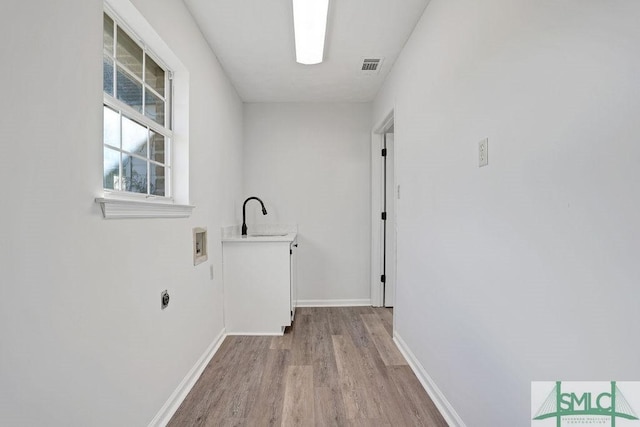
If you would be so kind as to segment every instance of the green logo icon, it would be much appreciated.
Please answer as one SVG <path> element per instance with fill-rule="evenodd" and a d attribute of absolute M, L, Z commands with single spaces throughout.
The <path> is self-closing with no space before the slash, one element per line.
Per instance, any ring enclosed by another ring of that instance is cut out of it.
<path fill-rule="evenodd" d="M 556 426 L 561 427 L 561 421 L 563 417 L 606 417 L 610 418 L 610 426 L 615 427 L 616 423 L 616 418 L 621 418 L 629 420 L 638 420 L 638 418 L 628 402 L 617 386 L 615 381 L 610 381 L 610 390 L 603 391 L 599 393 L 589 392 L 563 392 L 561 388 L 562 382 L 558 380 L 555 385 L 533 418 L 533 420 L 542 420 L 550 418 L 556 418 Z"/>

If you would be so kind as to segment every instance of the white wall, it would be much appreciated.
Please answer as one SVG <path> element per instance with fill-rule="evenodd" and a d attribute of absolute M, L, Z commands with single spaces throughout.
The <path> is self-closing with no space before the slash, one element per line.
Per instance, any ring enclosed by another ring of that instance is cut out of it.
<path fill-rule="evenodd" d="M 258 205 L 251 201 L 247 206 L 247 223 L 249 228 L 256 223 L 297 223 L 299 228 L 298 277 L 298 296 L 300 300 L 369 300 L 370 190 L 369 171 L 371 136 L 371 104 L 280 104 L 244 104 L 244 154 L 245 180 L 244 191 L 246 196 L 258 195 L 265 203 L 269 214 L 263 217 Z"/>
<path fill-rule="evenodd" d="M 101 194 L 102 136 L 102 2 L 81 0 L 31 3 L 12 0 L 1 3 L 0 18 L 3 94 L 0 106 L 1 130 L 0 180 L 3 184 L 0 235 L 0 425 L 101 426 L 148 424 L 192 366 L 222 330 L 221 250 L 218 238 L 220 225 L 236 221 L 235 210 L 242 187 L 242 104 L 182 3 L 170 0 L 134 0 L 135 4 L 190 71 L 190 200 L 197 207 L 190 219 L 104 220 L 93 198 Z M 205 225 L 211 233 L 209 263 L 193 267 L 191 228 Z M 171 293 L 171 304 L 165 312 L 160 310 L 160 292 L 166 288 Z M 214 264 L 215 280 L 209 280 L 209 265 Z"/>
<path fill-rule="evenodd" d="M 374 124 L 395 107 L 398 181 L 402 189 L 399 205 L 396 329 L 468 426 L 530 426 L 530 382 L 534 380 L 637 380 L 640 376 L 638 329 L 640 322 L 640 223 L 638 219 L 640 170 L 640 84 L 639 25 L 640 3 L 633 0 L 608 1 L 432 0 L 374 104 Z M 489 167 L 478 168 L 478 140 L 489 137 Z"/>

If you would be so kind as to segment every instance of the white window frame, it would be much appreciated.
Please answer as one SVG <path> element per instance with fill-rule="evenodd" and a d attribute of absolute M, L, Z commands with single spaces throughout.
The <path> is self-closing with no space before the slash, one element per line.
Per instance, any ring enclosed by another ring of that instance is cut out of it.
<path fill-rule="evenodd" d="M 189 148 L 188 144 L 189 126 L 189 74 L 187 69 L 141 14 L 129 0 L 105 0 L 104 11 L 131 37 L 139 44 L 150 57 L 169 72 L 164 75 L 168 79 L 171 74 L 170 84 L 165 85 L 165 92 L 170 91 L 172 109 L 165 113 L 166 123 L 170 130 L 171 143 L 166 145 L 168 160 L 164 160 L 170 165 L 169 177 L 165 177 L 165 196 L 151 196 L 145 194 L 103 189 L 102 197 L 98 197 L 94 200 L 100 204 L 105 218 L 144 218 L 167 217 L 189 217 L 194 207 L 189 202 Z M 127 116 L 156 131 L 161 126 L 151 119 L 145 116 L 123 102 L 103 92 L 104 104 L 116 110 L 122 110 Z M 101 162 L 100 176 L 103 176 L 104 163 Z M 101 139 L 101 145 L 106 146 Z"/>
<path fill-rule="evenodd" d="M 104 143 L 105 147 L 118 152 L 120 157 L 119 166 L 119 187 L 124 184 L 123 158 L 125 154 L 133 158 L 141 159 L 146 165 L 145 177 L 146 187 L 145 193 L 128 191 L 123 188 L 109 189 L 105 187 L 104 192 L 127 193 L 133 197 L 160 198 L 173 201 L 171 190 L 171 149 L 173 134 L 171 127 L 172 105 L 171 70 L 159 58 L 150 51 L 144 42 L 135 35 L 120 18 L 113 13 L 105 9 L 105 13 L 113 22 L 113 55 L 105 51 L 104 55 L 112 61 L 113 69 L 113 80 L 111 84 L 113 95 L 103 91 L 104 105 L 115 111 L 120 117 L 120 134 L 118 140 L 121 146 L 115 147 Z M 147 137 L 146 156 L 143 157 L 135 153 L 127 153 L 122 147 L 122 117 L 125 117 L 147 127 Z M 142 51 L 142 78 L 138 77 L 127 65 L 119 61 L 117 55 L 119 30 L 121 30 L 135 42 Z M 126 103 L 118 99 L 118 92 L 117 77 L 120 70 L 130 79 L 138 83 L 142 87 L 141 100 L 141 113 Z M 164 72 L 164 96 L 153 89 L 146 81 L 146 63 L 147 56 L 157 63 Z M 147 90 L 164 102 L 164 126 L 158 123 L 146 115 Z M 163 136 L 165 140 L 165 159 L 164 163 L 157 162 L 150 157 L 151 149 L 149 131 L 153 131 Z M 151 191 L 151 168 L 154 164 L 164 167 L 164 195 L 154 195 Z"/>

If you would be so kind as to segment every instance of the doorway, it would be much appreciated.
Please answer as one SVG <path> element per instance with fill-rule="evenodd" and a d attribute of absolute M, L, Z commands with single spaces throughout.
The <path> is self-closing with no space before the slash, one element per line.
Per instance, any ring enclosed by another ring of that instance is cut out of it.
<path fill-rule="evenodd" d="M 372 231 L 372 266 L 371 297 L 372 305 L 382 307 L 393 307 L 395 303 L 396 273 L 396 225 L 397 211 L 396 207 L 397 193 L 395 162 L 395 128 L 393 112 L 391 112 L 381 125 L 375 129 L 372 135 Z"/>

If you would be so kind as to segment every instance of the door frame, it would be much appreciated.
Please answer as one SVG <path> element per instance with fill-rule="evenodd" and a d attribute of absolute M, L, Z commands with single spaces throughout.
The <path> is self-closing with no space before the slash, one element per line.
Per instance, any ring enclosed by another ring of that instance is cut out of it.
<path fill-rule="evenodd" d="M 395 117 L 394 110 L 391 110 L 379 124 L 373 128 L 371 138 L 372 143 L 371 148 L 371 294 L 371 305 L 375 307 L 382 307 L 384 296 L 382 289 L 380 278 L 382 274 L 383 253 L 382 252 L 382 238 L 383 230 L 381 216 L 381 210 L 383 195 L 385 190 L 383 170 L 383 162 L 381 153 L 384 143 L 384 135 L 389 128 L 394 124 Z M 391 178 L 395 187 L 395 176 L 387 177 L 387 179 Z M 395 199 L 387 202 L 395 203 Z"/>

